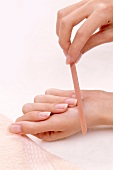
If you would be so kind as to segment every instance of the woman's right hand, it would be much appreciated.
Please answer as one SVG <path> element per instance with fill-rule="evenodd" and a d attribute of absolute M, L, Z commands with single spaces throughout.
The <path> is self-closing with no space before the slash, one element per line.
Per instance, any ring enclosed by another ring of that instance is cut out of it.
<path fill-rule="evenodd" d="M 94 47 L 104 43 L 111 42 L 113 41 L 113 0 L 82 0 L 80 2 L 62 9 L 58 12 L 58 15 L 56 27 L 56 31 L 59 39 L 59 43 L 64 52 L 67 57 L 67 64 L 70 64 L 79 60 L 83 53 L 87 52 L 89 50 Z M 71 41 L 71 36 L 73 28 L 83 20 L 86 19 L 85 21 L 80 27 L 77 31 L 77 32 L 72 42 Z M 95 33 L 96 30 L 99 29 L 99 31 Z"/>

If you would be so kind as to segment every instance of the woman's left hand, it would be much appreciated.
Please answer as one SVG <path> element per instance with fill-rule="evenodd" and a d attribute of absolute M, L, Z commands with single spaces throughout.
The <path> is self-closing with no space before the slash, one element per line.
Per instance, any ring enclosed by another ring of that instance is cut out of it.
<path fill-rule="evenodd" d="M 65 104 L 65 100 L 68 98 L 69 101 L 71 96 L 72 98 L 71 99 L 75 99 L 74 96 L 75 96 L 73 91 L 66 91 L 50 89 L 46 93 L 46 95 L 40 96 L 35 97 L 35 100 L 34 107 L 36 111 L 34 111 L 33 106 L 33 104 L 28 104 L 23 107 L 24 112 L 26 112 L 23 116 L 17 119 L 15 123 L 10 126 L 10 131 L 14 133 L 21 134 L 31 134 L 43 140 L 50 141 L 52 141 L 67 137 L 71 135 L 76 133 L 81 130 L 78 110 L 76 106 L 71 107 L 66 109 L 61 112 L 55 111 L 52 106 L 57 104 L 54 102 Z M 108 93 L 101 91 L 89 91 L 85 90 L 87 91 L 81 91 L 81 93 L 83 97 L 83 109 L 85 116 L 88 129 L 89 128 L 93 126 L 106 124 L 107 125 L 113 123 L 112 116 L 112 109 L 111 109 L 113 97 L 110 93 Z M 47 118 L 43 121 L 39 120 L 39 117 L 40 109 L 42 114 L 45 112 L 54 112 L 54 114 L 53 114 Z M 15 131 L 14 129 L 17 125 L 19 130 L 20 131 Z M 36 103 L 38 107 L 39 106 L 40 106 L 39 111 L 38 108 L 36 109 Z M 44 110 L 45 104 L 46 101 L 46 110 Z M 48 105 L 47 103 L 48 100 Z M 110 114 L 107 113 L 109 112 Z"/>

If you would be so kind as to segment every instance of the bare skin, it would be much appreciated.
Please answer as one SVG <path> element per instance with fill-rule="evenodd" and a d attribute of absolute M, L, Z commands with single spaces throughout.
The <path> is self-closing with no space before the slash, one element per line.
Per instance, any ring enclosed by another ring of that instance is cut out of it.
<path fill-rule="evenodd" d="M 83 0 L 78 3 L 72 5 L 60 10 L 58 13 L 56 28 L 56 31 L 59 39 L 59 43 L 65 54 L 67 58 L 66 59 L 67 64 L 70 64 L 79 60 L 83 53 L 84 53 L 98 45 L 110 42 L 113 42 L 113 0 Z M 71 42 L 71 36 L 73 28 L 77 25 L 82 21 L 85 20 L 83 23 L 77 31 L 75 36 L 73 40 Z M 100 29 L 99 30 L 99 31 L 96 30 Z"/>
<path fill-rule="evenodd" d="M 27 134 L 31 134 L 43 140 L 48 141 L 52 141 L 67 137 L 72 135 L 80 131 L 82 131 L 81 130 L 78 111 L 77 109 L 76 102 L 72 105 L 69 104 L 68 107 L 63 109 L 62 112 L 57 110 L 54 106 L 59 103 L 59 104 L 63 104 L 67 103 L 67 99 L 71 100 L 72 102 L 74 98 L 75 100 L 74 91 L 66 91 L 54 89 L 51 89 L 47 90 L 45 95 L 37 96 L 36 95 L 34 102 L 36 103 L 28 104 L 24 105 L 23 108 L 24 115 L 18 118 L 15 123 L 11 125 L 9 129 L 13 133 L 22 134 L 20 135 Z M 85 115 L 88 128 L 99 125 L 112 125 L 113 123 L 113 94 L 111 93 L 106 92 L 102 91 L 92 91 L 82 90 L 81 93 L 83 97 L 83 110 Z M 54 112 L 52 116 L 45 114 L 45 112 Z M 43 116 L 41 118 L 39 115 L 40 111 L 41 112 Z M 36 104 L 38 104 L 37 107 L 36 109 Z M 14 127 L 18 126 L 18 128 Z"/>

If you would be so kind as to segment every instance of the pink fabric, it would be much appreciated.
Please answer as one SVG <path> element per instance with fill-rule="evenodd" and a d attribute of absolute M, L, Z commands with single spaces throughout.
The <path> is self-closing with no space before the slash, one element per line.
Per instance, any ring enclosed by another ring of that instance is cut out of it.
<path fill-rule="evenodd" d="M 51 154 L 48 152 L 44 150 L 36 144 L 30 139 L 26 136 L 23 136 L 12 134 L 8 131 L 8 127 L 11 123 L 11 121 L 2 115 L 0 115 L 0 170 L 43 170 L 80 170 L 80 168 L 74 165 L 63 160 L 56 156 Z"/>

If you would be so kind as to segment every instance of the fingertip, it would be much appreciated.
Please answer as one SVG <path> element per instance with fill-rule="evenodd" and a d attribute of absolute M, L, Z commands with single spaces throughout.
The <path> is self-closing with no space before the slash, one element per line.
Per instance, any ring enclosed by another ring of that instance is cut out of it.
<path fill-rule="evenodd" d="M 12 133 L 16 134 L 20 134 L 22 132 L 22 128 L 21 125 L 13 123 L 14 124 L 11 124 L 8 128 L 8 130 Z"/>
<path fill-rule="evenodd" d="M 72 57 L 69 56 L 71 55 L 67 55 L 66 62 L 67 65 L 75 63 L 75 61 L 73 61 Z"/>
<path fill-rule="evenodd" d="M 67 66 L 68 64 L 72 64 L 75 63 L 76 59 L 75 57 L 71 55 L 67 55 L 66 62 Z"/>

